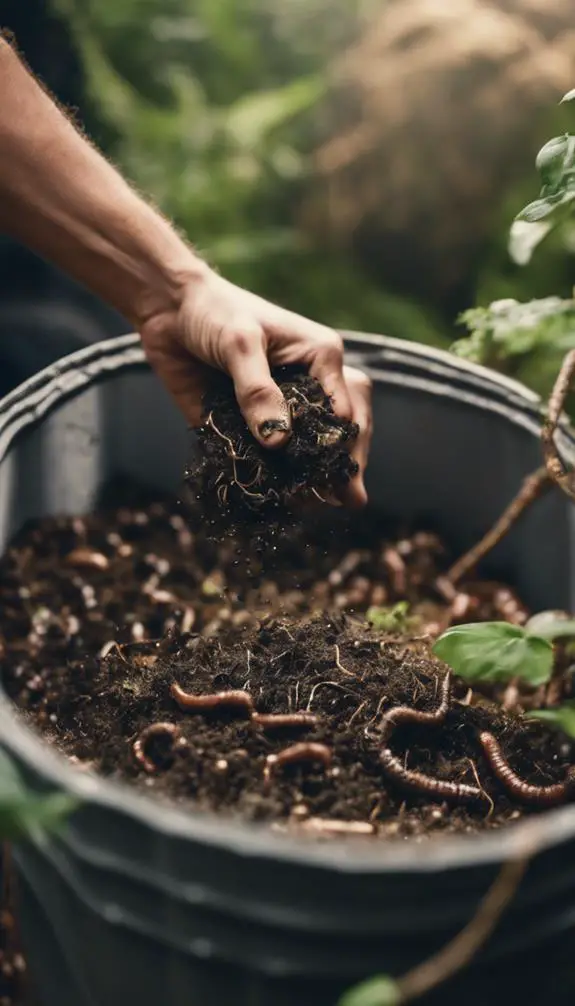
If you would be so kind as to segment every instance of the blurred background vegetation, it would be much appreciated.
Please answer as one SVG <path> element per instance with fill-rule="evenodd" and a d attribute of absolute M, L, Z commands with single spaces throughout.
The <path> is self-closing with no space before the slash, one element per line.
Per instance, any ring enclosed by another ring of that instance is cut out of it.
<path fill-rule="evenodd" d="M 86 128 L 130 178 L 174 220 L 206 257 L 229 278 L 287 306 L 338 327 L 385 333 L 448 348 L 465 330 L 456 324 L 460 311 L 501 298 L 571 297 L 575 273 L 575 232 L 565 230 L 549 239 L 527 267 L 512 265 L 507 252 L 508 225 L 519 208 L 538 193 L 533 158 L 545 138 L 567 127 L 575 109 L 556 106 L 560 96 L 575 83 L 575 34 L 570 0 L 383 0 L 99 0 L 46 0 L 54 18 L 64 25 L 80 57 L 87 94 Z M 570 313 L 548 330 L 545 311 L 536 314 L 537 336 L 516 349 L 513 332 L 487 362 L 546 390 L 558 354 L 571 339 Z M 468 356 L 483 359 L 471 346 Z"/>

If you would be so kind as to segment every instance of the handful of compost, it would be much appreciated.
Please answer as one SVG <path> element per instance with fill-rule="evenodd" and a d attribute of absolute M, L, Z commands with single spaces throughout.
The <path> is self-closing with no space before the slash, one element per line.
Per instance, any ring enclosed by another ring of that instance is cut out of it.
<path fill-rule="evenodd" d="M 206 514 L 233 515 L 234 522 L 250 525 L 276 520 L 312 499 L 324 503 L 341 492 L 358 471 L 358 464 L 349 454 L 359 433 L 358 425 L 335 415 L 331 402 L 319 382 L 300 368 L 284 367 L 273 373 L 291 414 L 291 436 L 284 448 L 272 449 L 262 447 L 251 433 L 240 411 L 231 380 L 221 377 L 214 383 L 204 399 L 203 423 L 197 431 L 199 450 L 186 472 L 186 483 Z"/>

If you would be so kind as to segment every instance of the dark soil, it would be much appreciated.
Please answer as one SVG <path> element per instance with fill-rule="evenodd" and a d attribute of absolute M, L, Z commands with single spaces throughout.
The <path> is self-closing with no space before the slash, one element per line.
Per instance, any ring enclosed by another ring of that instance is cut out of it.
<path fill-rule="evenodd" d="M 298 368 L 284 367 L 275 371 L 274 376 L 284 396 L 291 414 L 291 436 L 285 447 L 273 450 L 262 447 L 252 435 L 239 410 L 232 383 L 225 376 L 214 377 L 214 383 L 204 400 L 204 422 L 197 432 L 199 449 L 185 476 L 191 500 L 200 503 L 202 516 L 209 515 L 209 522 L 216 535 L 221 528 L 227 533 L 242 531 L 244 535 L 254 526 L 267 527 L 271 524 L 290 522 L 288 516 L 310 500 L 325 502 L 325 496 L 339 493 L 357 472 L 358 467 L 349 454 L 358 433 L 356 424 L 335 416 L 330 399 L 317 381 Z"/>
<path fill-rule="evenodd" d="M 231 541 L 218 545 L 204 533 L 193 536 L 176 506 L 158 501 L 144 508 L 129 507 L 79 520 L 48 520 L 24 531 L 0 568 L 0 602 L 3 612 L 4 681 L 10 696 L 47 738 L 78 765 L 147 789 L 162 798 L 318 835 L 348 828 L 362 835 L 415 836 L 498 827 L 525 811 L 502 790 L 483 756 L 477 735 L 482 728 L 494 732 L 516 772 L 526 781 L 542 785 L 564 779 L 571 755 L 570 745 L 539 723 L 506 712 L 484 695 L 474 694 L 454 678 L 448 715 L 440 725 L 405 724 L 395 730 L 389 744 L 406 765 L 431 777 L 480 787 L 488 795 L 475 802 L 442 802 L 410 791 L 387 777 L 380 763 L 382 716 L 399 703 L 430 712 L 438 707 L 445 667 L 430 655 L 429 640 L 451 621 L 506 617 L 523 622 L 528 615 L 512 592 L 498 584 L 474 583 L 451 595 L 440 575 L 448 559 L 437 536 L 421 532 L 389 542 L 362 518 L 360 530 L 301 528 L 277 539 L 273 564 L 241 553 Z M 200 713 L 182 709 L 170 692 L 173 683 L 196 696 L 231 690 L 248 692 L 258 714 L 312 713 L 318 722 L 276 729 L 249 717 L 246 705 L 220 706 Z M 368 626 L 362 614 L 371 606 L 389 605 L 407 598 L 414 623 L 391 617 L 385 633 Z M 281 752 L 295 743 L 326 745 L 330 759 L 300 760 L 282 766 Z M 174 725 L 175 737 L 159 734 L 143 744 L 150 771 L 135 757 L 145 729 L 158 721 Z"/>

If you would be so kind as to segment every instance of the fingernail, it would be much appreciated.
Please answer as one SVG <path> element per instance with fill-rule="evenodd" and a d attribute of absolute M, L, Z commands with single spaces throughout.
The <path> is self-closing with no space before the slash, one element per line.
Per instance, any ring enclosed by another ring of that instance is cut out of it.
<path fill-rule="evenodd" d="M 262 422 L 258 428 L 259 433 L 263 439 L 268 439 L 276 433 L 285 433 L 289 432 L 289 425 L 285 420 L 277 419 L 270 419 Z"/>

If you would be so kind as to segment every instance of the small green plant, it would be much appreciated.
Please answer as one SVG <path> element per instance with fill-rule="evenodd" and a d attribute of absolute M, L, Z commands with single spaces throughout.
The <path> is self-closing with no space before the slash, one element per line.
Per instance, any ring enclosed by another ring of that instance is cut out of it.
<path fill-rule="evenodd" d="M 468 335 L 456 341 L 451 348 L 455 354 L 470 361 L 491 367 L 518 379 L 545 397 L 549 393 L 562 360 L 566 353 L 575 347 L 575 294 L 568 296 L 548 296 L 523 302 L 510 297 L 495 300 L 487 307 L 476 307 L 465 311 L 458 320 L 468 330 Z M 531 202 L 518 213 L 511 227 L 508 242 L 509 255 L 516 265 L 525 266 L 530 262 L 534 251 L 544 239 L 554 232 L 557 245 L 553 254 L 564 256 L 573 251 L 573 223 L 575 204 L 575 135 L 567 132 L 550 140 L 539 152 L 536 163 L 542 182 L 539 198 Z M 575 95 L 574 89 L 562 98 L 562 103 L 572 101 Z M 497 288 L 506 289 L 504 280 Z M 560 287 L 566 293 L 564 281 Z"/>
<path fill-rule="evenodd" d="M 401 993 L 397 982 L 389 976 L 381 975 L 365 981 L 348 992 L 340 999 L 338 1006 L 398 1006 L 401 1001 Z"/>
<path fill-rule="evenodd" d="M 562 355 L 575 346 L 575 300 L 551 296 L 542 299 L 521 303 L 511 298 L 493 302 L 489 307 L 477 307 L 468 310 L 461 315 L 459 321 L 468 328 L 469 335 L 453 344 L 452 351 L 460 357 L 501 370 L 512 371 L 515 362 L 519 365 L 527 358 L 551 346 Z M 553 377 L 558 366 L 554 360 Z"/>
<path fill-rule="evenodd" d="M 553 648 L 548 638 L 530 634 L 529 629 L 503 622 L 484 622 L 453 626 L 439 637 L 433 647 L 433 652 L 468 682 L 487 681 L 504 683 L 518 677 L 533 686 L 544 684 L 551 678 L 553 666 Z"/>
<path fill-rule="evenodd" d="M 58 792 L 41 795 L 30 790 L 25 783 L 9 756 L 0 748 L 0 840 L 14 840 L 25 837 L 38 829 L 49 831 L 56 830 L 64 824 L 68 817 L 79 805 L 79 800 L 67 794 Z"/>
<path fill-rule="evenodd" d="M 575 700 L 570 700 L 555 708 L 535 710 L 528 715 L 532 718 L 541 720 L 558 729 L 571 738 L 575 738 Z"/>
<path fill-rule="evenodd" d="M 541 178 L 542 186 L 538 199 L 530 203 L 521 210 L 511 228 L 509 243 L 509 251 L 514 261 L 522 266 L 530 260 L 534 250 L 547 235 L 572 215 L 575 201 L 575 136 L 568 132 L 548 141 L 537 155 L 536 166 Z M 562 97 L 561 104 L 575 99 L 575 88 Z"/>
<path fill-rule="evenodd" d="M 366 620 L 378 631 L 394 633 L 403 633 L 408 632 L 416 627 L 419 622 L 418 618 L 409 614 L 409 605 L 407 601 L 401 601 L 389 607 L 371 606 L 366 613 Z"/>
<path fill-rule="evenodd" d="M 504 622 L 474 623 L 452 627 L 440 636 L 433 647 L 433 652 L 469 683 L 487 681 L 505 684 L 516 678 L 534 687 L 548 683 L 553 673 L 553 655 L 552 640 L 575 637 L 575 621 L 555 612 L 540 612 L 531 618 L 524 628 Z M 529 711 L 529 717 L 541 720 L 575 738 L 575 699 L 554 708 Z"/>

